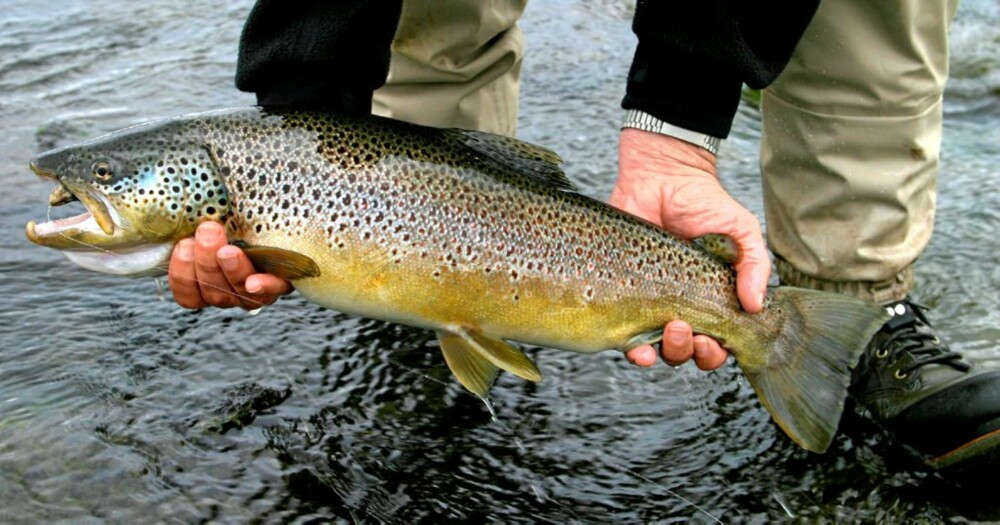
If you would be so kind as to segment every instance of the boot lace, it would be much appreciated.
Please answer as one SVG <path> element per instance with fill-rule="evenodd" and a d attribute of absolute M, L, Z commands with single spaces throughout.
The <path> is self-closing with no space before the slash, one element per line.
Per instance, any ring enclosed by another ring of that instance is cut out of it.
<path fill-rule="evenodd" d="M 928 307 L 913 302 L 908 299 L 888 305 L 887 310 L 893 310 L 893 318 L 888 321 L 883 329 L 889 335 L 882 343 L 877 351 L 880 357 L 888 357 L 892 363 L 905 353 L 912 355 L 912 361 L 897 371 L 897 377 L 902 379 L 918 368 L 933 364 L 946 365 L 963 372 L 969 371 L 971 367 L 964 361 L 959 353 L 952 351 L 934 332 L 924 314 Z"/>

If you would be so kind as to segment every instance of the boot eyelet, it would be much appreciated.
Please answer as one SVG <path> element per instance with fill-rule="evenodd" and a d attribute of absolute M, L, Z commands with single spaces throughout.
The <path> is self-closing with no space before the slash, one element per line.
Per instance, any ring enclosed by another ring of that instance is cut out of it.
<path fill-rule="evenodd" d="M 880 359 L 885 359 L 889 354 L 889 350 L 886 348 L 878 348 L 875 352 L 875 356 Z"/>
<path fill-rule="evenodd" d="M 894 374 L 894 377 L 899 380 L 902 380 L 908 377 L 909 373 L 903 373 L 901 370 L 897 369 Z"/>

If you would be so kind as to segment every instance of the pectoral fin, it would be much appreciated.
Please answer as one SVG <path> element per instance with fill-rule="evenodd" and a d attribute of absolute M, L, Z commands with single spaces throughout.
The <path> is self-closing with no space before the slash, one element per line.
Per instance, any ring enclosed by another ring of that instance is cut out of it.
<path fill-rule="evenodd" d="M 264 273 L 269 273 L 290 281 L 306 278 L 320 276 L 321 272 L 315 261 L 308 256 L 292 251 L 274 247 L 258 246 L 242 246 L 243 251 L 253 263 L 256 269 Z"/>
<path fill-rule="evenodd" d="M 535 364 L 518 349 L 502 340 L 467 329 L 461 329 L 455 332 L 438 332 L 443 353 L 451 370 L 465 387 L 484 398 L 496 376 L 497 369 L 502 369 L 529 381 L 537 382 L 541 380 L 541 375 Z"/>

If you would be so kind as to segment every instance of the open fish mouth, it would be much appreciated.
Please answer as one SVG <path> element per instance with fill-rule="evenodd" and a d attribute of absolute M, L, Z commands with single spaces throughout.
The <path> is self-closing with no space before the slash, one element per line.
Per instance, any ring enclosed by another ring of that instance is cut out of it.
<path fill-rule="evenodd" d="M 31 220 L 26 226 L 26 235 L 30 241 L 40 245 L 60 249 L 88 249 L 87 245 L 74 241 L 82 236 L 113 236 L 116 229 L 113 209 L 104 196 L 97 192 L 85 191 L 75 192 L 60 181 L 56 174 L 41 168 L 33 161 L 30 168 L 41 178 L 57 180 L 58 184 L 51 192 L 48 200 L 50 206 L 60 206 L 79 200 L 87 210 L 82 214 L 67 218 L 37 223 Z"/>

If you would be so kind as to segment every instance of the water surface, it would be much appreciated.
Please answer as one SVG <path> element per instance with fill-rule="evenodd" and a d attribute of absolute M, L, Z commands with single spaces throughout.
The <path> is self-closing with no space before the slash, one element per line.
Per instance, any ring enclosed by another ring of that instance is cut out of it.
<path fill-rule="evenodd" d="M 862 420 L 848 419 L 828 455 L 812 455 L 796 447 L 771 423 L 734 365 L 710 374 L 689 367 L 640 370 L 614 354 L 582 355 L 531 349 L 546 379 L 535 386 L 505 374 L 492 392 L 497 418 L 452 379 L 429 332 L 337 314 L 291 296 L 253 316 L 230 310 L 184 311 L 162 296 L 153 280 L 125 280 L 76 269 L 58 253 L 30 245 L 21 232 L 26 221 L 43 218 L 50 184 L 32 177 L 26 162 L 36 152 L 160 116 L 253 103 L 232 87 L 237 39 L 250 2 L 158 1 L 118 3 L 68 0 L 55 9 L 42 2 L 7 0 L 0 22 L 0 285 L 4 298 L 0 316 L 0 487 L 5 521 L 172 521 L 264 522 L 462 520 L 585 522 L 685 521 L 770 522 L 777 520 L 880 521 L 1000 519 L 995 503 L 975 501 L 892 451 L 891 442 Z M 992 366 L 1000 366 L 1000 267 L 997 263 L 1000 193 L 995 191 L 1000 153 L 1000 7 L 988 0 L 964 2 L 953 31 L 953 78 L 949 88 L 936 236 L 919 264 L 919 299 L 933 307 L 933 319 L 957 349 Z M 589 195 L 604 198 L 614 181 L 619 99 L 633 44 L 625 2 L 557 0 L 531 3 L 523 23 L 529 45 L 522 92 L 521 136 L 557 150 L 566 160 L 566 171 Z M 762 216 L 756 160 L 759 115 L 744 106 L 719 163 L 726 184 L 749 208 Z"/>

